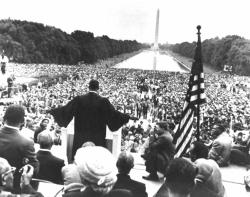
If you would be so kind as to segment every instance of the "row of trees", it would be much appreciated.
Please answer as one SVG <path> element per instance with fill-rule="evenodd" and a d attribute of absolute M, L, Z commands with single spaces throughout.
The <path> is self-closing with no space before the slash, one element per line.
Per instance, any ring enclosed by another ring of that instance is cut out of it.
<path fill-rule="evenodd" d="M 0 50 L 4 50 L 6 55 L 12 58 L 13 62 L 26 63 L 46 63 L 69 64 L 75 64 L 80 61 L 83 61 L 87 63 L 93 63 L 99 59 L 103 59 L 117 55 L 136 51 L 149 46 L 136 42 L 138 41 L 123 40 L 125 41 L 111 39 L 107 36 L 98 37 L 94 37 L 94 34 L 90 32 L 78 31 L 78 30 L 68 34 L 57 28 L 49 26 L 44 26 L 43 24 L 31 22 L 7 19 L 8 20 L 0 20 Z"/>
<path fill-rule="evenodd" d="M 210 64 L 213 67 L 218 70 L 223 70 L 224 65 L 228 65 L 232 66 L 233 72 L 238 73 L 236 74 L 250 75 L 250 40 L 245 39 L 239 36 L 234 35 L 232 36 L 227 36 L 221 39 L 217 38 L 209 39 L 203 41 L 202 44 L 203 62 Z M 166 47 L 176 53 L 179 53 L 180 55 L 192 58 L 194 57 L 194 52 L 196 44 L 195 42 L 192 43 L 185 42 L 173 45 L 162 46 L 166 48 Z"/>

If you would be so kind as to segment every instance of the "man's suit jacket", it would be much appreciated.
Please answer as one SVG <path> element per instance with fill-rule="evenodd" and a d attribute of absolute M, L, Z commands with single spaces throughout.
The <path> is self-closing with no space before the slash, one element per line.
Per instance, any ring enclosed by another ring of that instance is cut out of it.
<path fill-rule="evenodd" d="M 210 151 L 209 150 L 209 154 L 208 158 L 211 159 L 215 160 L 218 164 L 220 166 L 224 166 L 228 165 L 228 164 L 230 157 L 232 146 L 232 140 L 230 136 L 225 132 L 224 132 L 218 136 L 214 141 L 212 145 L 212 147 Z"/>
<path fill-rule="evenodd" d="M 39 168 L 39 163 L 35 152 L 34 143 L 33 141 L 22 136 L 17 130 L 7 127 L 3 127 L 0 131 L 0 157 L 2 157 L 8 160 L 8 161 L 11 166 L 15 166 L 18 169 L 27 164 L 31 164 L 34 168 L 35 172 L 38 172 Z"/>
<path fill-rule="evenodd" d="M 117 178 L 118 178 L 116 183 L 114 187 L 114 189 L 126 189 L 131 191 L 134 197 L 147 197 L 148 195 L 146 191 L 146 188 L 145 184 L 131 179 L 129 175 L 119 174 L 118 173 Z"/>
<path fill-rule="evenodd" d="M 169 132 L 165 132 L 159 136 L 158 137 L 157 139 L 149 144 L 148 155 L 148 159 L 146 155 L 146 160 L 145 164 L 146 166 L 146 170 L 149 172 L 158 171 L 164 174 L 165 174 L 167 166 L 168 166 L 170 162 L 173 158 L 175 153 L 175 147 L 172 142 L 172 138 L 173 139 L 170 133 Z"/>
<path fill-rule="evenodd" d="M 94 92 L 90 92 L 81 96 L 77 96 L 66 105 L 62 107 L 50 110 L 50 112 L 54 117 L 56 122 L 61 126 L 66 127 L 74 116 L 75 118 L 75 129 L 73 146 L 72 155 L 74 155 L 77 149 L 82 146 L 83 142 L 91 141 L 95 143 L 95 145 L 105 147 L 106 143 L 105 139 L 106 133 L 106 124 L 111 131 L 115 131 L 119 129 L 122 125 L 128 122 L 129 116 L 125 114 L 121 113 L 115 109 L 108 99 L 101 96 Z"/>
<path fill-rule="evenodd" d="M 64 160 L 58 158 L 51 154 L 51 152 L 42 150 L 39 150 L 37 153 L 37 157 L 40 163 L 40 168 L 37 178 L 50 181 L 57 184 L 63 184 L 63 182 L 61 170 L 64 165 Z"/>

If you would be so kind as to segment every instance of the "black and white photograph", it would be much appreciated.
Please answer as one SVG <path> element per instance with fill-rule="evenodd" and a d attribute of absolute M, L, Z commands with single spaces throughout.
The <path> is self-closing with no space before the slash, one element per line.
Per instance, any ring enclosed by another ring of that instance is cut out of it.
<path fill-rule="evenodd" d="M 250 30 L 249 26 L 250 12 L 250 0 L 81 0 L 0 0 L 0 183 L 0 197 L 12 196 L 51 197 L 239 197 L 250 197 Z"/>

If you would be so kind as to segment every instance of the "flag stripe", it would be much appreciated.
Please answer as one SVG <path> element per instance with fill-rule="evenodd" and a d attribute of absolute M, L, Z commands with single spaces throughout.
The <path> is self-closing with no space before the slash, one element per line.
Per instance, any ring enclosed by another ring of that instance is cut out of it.
<path fill-rule="evenodd" d="M 176 146 L 176 151 L 178 151 L 181 147 L 183 143 L 186 139 L 189 134 L 190 131 L 192 127 L 193 121 L 194 112 L 192 111 L 189 117 L 189 118 L 185 124 L 185 128 L 184 126 L 182 130 L 181 128 L 181 132 L 182 132 L 180 136 L 177 141 Z"/>
<path fill-rule="evenodd" d="M 186 134 L 182 132 L 184 131 L 182 130 L 184 130 L 186 125 L 189 121 L 190 117 L 191 119 L 192 114 L 192 110 L 190 109 L 189 109 L 186 114 L 185 114 L 183 118 L 182 118 L 177 131 L 174 137 L 173 142 L 174 143 L 175 143 L 177 148 L 178 144 L 179 146 L 178 142 L 183 139 L 179 139 L 184 137 L 182 136 Z"/>
<path fill-rule="evenodd" d="M 191 128 L 190 130 L 192 131 L 190 132 L 188 137 L 185 139 L 187 139 L 185 143 L 184 143 L 182 147 L 175 155 L 175 157 L 182 157 L 185 152 L 186 154 L 187 149 L 188 149 L 190 144 L 192 140 L 193 129 Z"/>

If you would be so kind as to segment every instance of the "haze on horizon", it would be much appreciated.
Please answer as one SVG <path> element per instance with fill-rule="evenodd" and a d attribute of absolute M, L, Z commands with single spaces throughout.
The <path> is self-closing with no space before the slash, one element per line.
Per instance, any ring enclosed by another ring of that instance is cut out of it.
<path fill-rule="evenodd" d="M 250 40 L 250 32 L 248 22 L 250 15 L 249 9 L 250 5 L 250 0 L 199 0 L 128 0 L 74 0 L 70 1 L 64 0 L 0 0 L 1 6 L 0 19 L 5 19 L 9 18 L 13 19 L 30 21 L 40 23 L 58 28 L 68 33 L 78 30 L 93 32 L 95 36 L 99 36 L 106 35 L 111 38 L 125 40 L 137 40 L 138 42 L 153 43 L 154 37 L 157 9 L 160 8 L 159 33 L 159 43 L 178 43 L 186 41 L 191 42 L 197 40 L 196 31 L 196 26 L 201 25 L 202 40 L 217 37 L 224 37 L 228 35 L 238 35 Z"/>

